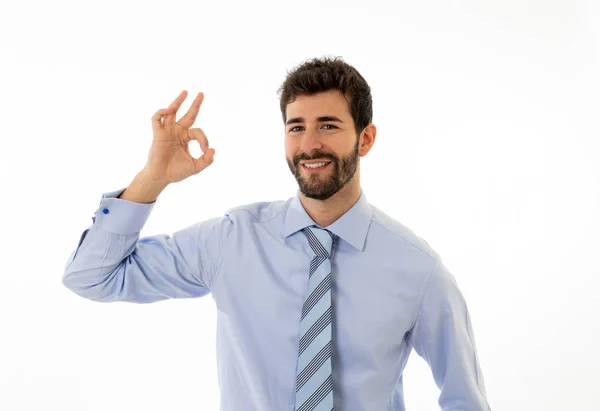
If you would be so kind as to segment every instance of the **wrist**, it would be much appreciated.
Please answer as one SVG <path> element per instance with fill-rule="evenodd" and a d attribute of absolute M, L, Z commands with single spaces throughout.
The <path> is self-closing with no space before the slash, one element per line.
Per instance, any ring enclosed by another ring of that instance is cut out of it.
<path fill-rule="evenodd" d="M 167 187 L 168 183 L 150 176 L 146 171 L 139 172 L 130 185 L 118 198 L 129 201 L 140 203 L 149 204 L 155 202 L 162 191 Z"/>

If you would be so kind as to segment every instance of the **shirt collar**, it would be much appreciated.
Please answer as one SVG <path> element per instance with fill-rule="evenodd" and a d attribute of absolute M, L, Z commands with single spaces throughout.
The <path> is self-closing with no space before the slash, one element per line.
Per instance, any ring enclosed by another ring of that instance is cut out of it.
<path fill-rule="evenodd" d="M 332 224 L 326 227 L 319 226 L 308 214 L 301 203 L 298 190 L 295 195 L 291 200 L 285 218 L 283 233 L 284 238 L 285 238 L 306 227 L 314 225 L 320 228 L 325 228 L 351 245 L 359 251 L 363 251 L 373 212 L 361 186 L 359 199 L 348 211 Z"/>

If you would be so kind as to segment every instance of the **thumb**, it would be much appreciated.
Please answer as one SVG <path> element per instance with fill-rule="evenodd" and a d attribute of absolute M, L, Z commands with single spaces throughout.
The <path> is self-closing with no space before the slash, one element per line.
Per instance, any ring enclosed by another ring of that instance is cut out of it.
<path fill-rule="evenodd" d="M 196 173 L 198 173 L 206 168 L 213 163 L 215 151 L 214 148 L 209 148 L 203 155 L 197 159 L 194 160 L 194 161 L 196 168 Z"/>

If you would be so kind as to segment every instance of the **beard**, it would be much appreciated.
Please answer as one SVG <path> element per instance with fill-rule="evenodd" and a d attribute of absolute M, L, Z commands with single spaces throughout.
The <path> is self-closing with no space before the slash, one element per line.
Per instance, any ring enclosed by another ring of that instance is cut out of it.
<path fill-rule="evenodd" d="M 327 200 L 341 189 L 351 180 L 355 173 L 358 165 L 358 159 L 359 137 L 357 137 L 355 146 L 349 155 L 340 159 L 334 154 L 328 154 L 317 151 L 313 151 L 311 158 L 305 154 L 297 155 L 291 162 L 287 157 L 286 159 L 289 168 L 297 181 L 302 194 L 308 198 L 319 200 Z M 312 173 L 307 173 L 299 162 L 314 159 L 326 159 L 331 161 L 330 170 L 324 170 L 320 172 Z"/>

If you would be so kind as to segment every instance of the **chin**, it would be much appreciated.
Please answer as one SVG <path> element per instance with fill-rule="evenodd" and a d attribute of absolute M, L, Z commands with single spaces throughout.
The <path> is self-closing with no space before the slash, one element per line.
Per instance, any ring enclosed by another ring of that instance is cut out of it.
<path fill-rule="evenodd" d="M 300 190 L 305 197 L 317 200 L 321 200 L 321 201 L 329 199 L 339 191 L 339 188 L 334 190 L 319 190 L 321 191 L 308 190 L 304 187 L 300 186 Z"/>

